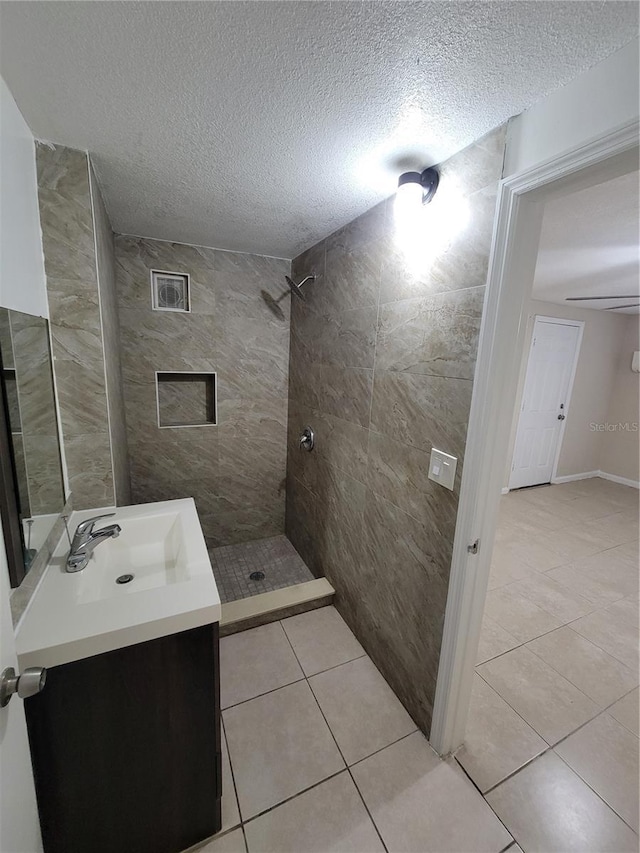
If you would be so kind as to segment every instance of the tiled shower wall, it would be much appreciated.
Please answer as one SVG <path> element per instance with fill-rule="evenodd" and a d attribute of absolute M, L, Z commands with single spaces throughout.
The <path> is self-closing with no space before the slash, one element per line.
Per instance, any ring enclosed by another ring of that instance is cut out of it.
<path fill-rule="evenodd" d="M 102 336 L 104 347 L 104 359 L 109 417 L 109 428 L 116 504 L 127 505 L 131 500 L 130 478 L 120 351 L 120 333 L 116 286 L 114 236 L 92 165 L 90 165 L 90 183 L 92 202 L 93 221 L 96 243 L 96 255 Z"/>
<path fill-rule="evenodd" d="M 385 201 L 295 259 L 292 268 L 297 277 L 315 272 L 319 279 L 307 288 L 305 302 L 293 301 L 291 324 L 290 387 L 286 532 L 314 574 L 325 574 L 336 589 L 336 605 L 421 728 L 428 734 L 431 721 L 480 322 L 482 311 L 498 183 L 502 170 L 505 130 L 501 127 L 441 165 L 441 194 L 454 184 L 464 196 L 470 214 L 467 227 L 422 274 L 411 270 L 394 244 L 392 199 Z M 454 492 L 427 479 L 429 454 L 432 445 L 459 458 Z M 307 423 L 315 430 L 316 448 L 311 454 L 299 449 L 298 436 Z"/>
<path fill-rule="evenodd" d="M 116 425 L 122 406 L 119 400 L 122 392 L 117 369 L 108 370 L 117 361 L 119 349 L 110 347 L 117 335 L 112 322 L 118 317 L 108 308 L 115 283 L 108 267 L 113 265 L 109 225 L 95 181 L 93 206 L 89 174 L 90 164 L 86 153 L 59 146 L 37 144 L 38 191 L 56 382 L 61 416 L 64 447 L 70 486 L 76 509 L 127 502 L 126 447 L 110 429 L 110 423 Z M 105 348 L 110 350 L 109 365 L 105 365 Z"/>
<path fill-rule="evenodd" d="M 125 397 L 133 502 L 144 502 L 194 496 L 206 538 L 211 545 L 225 545 L 278 535 L 284 531 L 290 297 L 283 277 L 290 269 L 289 261 L 120 235 L 116 237 L 117 278 Z M 159 428 L 157 420 L 155 371 L 217 372 L 217 425 Z M 154 269 L 191 275 L 191 313 L 152 311 L 150 273 Z"/>

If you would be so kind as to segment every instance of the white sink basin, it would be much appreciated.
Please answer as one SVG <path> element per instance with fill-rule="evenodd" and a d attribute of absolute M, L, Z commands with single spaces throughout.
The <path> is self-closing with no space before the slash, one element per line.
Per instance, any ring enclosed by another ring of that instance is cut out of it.
<path fill-rule="evenodd" d="M 20 666 L 54 666 L 220 620 L 220 600 L 194 503 L 191 498 L 122 508 L 102 508 L 74 513 L 69 522 L 70 531 L 86 518 L 112 511 L 116 516 L 96 522 L 96 529 L 105 524 L 118 523 L 122 530 L 120 537 L 99 542 L 86 568 L 73 574 L 64 571 L 70 546 L 64 535 L 17 630 L 16 641 Z M 133 575 L 126 583 L 117 583 L 116 579 Z"/>
<path fill-rule="evenodd" d="M 81 582 L 78 588 L 78 601 L 82 603 L 95 601 L 116 596 L 123 596 L 161 586 L 188 581 L 190 576 L 182 515 L 178 512 L 168 513 L 159 513 L 143 518 L 132 518 L 123 523 L 120 537 L 105 540 L 94 551 L 87 567 L 81 573 Z M 126 575 L 133 575 L 132 580 L 118 584 L 116 579 Z"/>

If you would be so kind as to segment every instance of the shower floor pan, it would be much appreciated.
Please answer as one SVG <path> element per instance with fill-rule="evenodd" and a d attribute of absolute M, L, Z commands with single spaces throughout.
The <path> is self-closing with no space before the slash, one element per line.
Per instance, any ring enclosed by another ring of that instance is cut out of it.
<path fill-rule="evenodd" d="M 332 603 L 334 590 L 325 578 L 315 578 L 286 536 L 279 536 L 243 543 L 209 549 L 209 554 L 222 605 L 221 635 L 232 633 Z M 256 574 L 265 576 L 256 580 Z"/>

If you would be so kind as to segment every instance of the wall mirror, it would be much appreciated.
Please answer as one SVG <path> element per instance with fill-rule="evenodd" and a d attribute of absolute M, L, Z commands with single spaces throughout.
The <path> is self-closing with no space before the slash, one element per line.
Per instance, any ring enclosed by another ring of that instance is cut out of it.
<path fill-rule="evenodd" d="M 18 586 L 29 569 L 64 507 L 65 499 L 48 327 L 48 320 L 0 307 L 0 359 L 1 375 L 0 436 L 1 468 L 0 508 L 12 588 Z"/>

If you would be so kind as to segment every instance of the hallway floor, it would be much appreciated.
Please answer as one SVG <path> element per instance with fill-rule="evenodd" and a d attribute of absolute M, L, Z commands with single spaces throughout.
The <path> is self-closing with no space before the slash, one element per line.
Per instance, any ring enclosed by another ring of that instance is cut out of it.
<path fill-rule="evenodd" d="M 222 604 L 313 580 L 314 577 L 285 534 L 277 536 L 233 545 L 221 546 L 209 549 L 209 554 Z M 255 572 L 262 572 L 265 578 L 256 580 L 249 576 Z"/>
<path fill-rule="evenodd" d="M 434 752 L 335 609 L 326 607 L 221 639 L 220 649 L 223 720 L 223 831 L 217 838 L 198 848 L 200 853 L 378 853 L 430 853 L 459 853 L 463 851 L 499 853 L 513 845 L 510 834 L 454 760 L 442 761 Z"/>
<path fill-rule="evenodd" d="M 638 850 L 638 798 L 638 490 L 597 478 L 509 493 L 502 500 L 465 745 L 455 756 L 524 851 L 567 851 Z"/>

